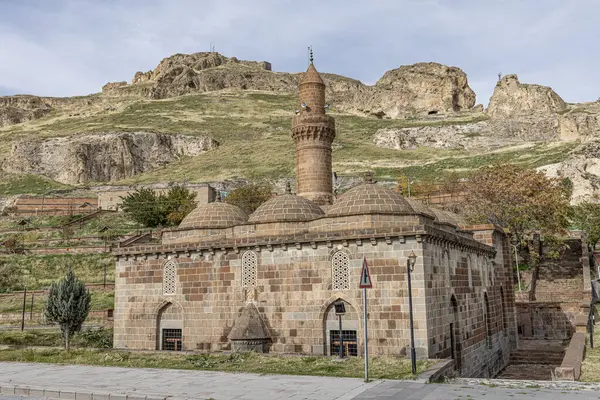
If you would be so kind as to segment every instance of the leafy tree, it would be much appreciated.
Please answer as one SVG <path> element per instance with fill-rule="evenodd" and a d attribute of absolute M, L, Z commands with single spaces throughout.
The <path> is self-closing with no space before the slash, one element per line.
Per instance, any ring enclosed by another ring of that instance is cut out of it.
<path fill-rule="evenodd" d="M 482 168 L 473 174 L 464 184 L 465 192 L 465 212 L 472 222 L 480 222 L 493 223 L 509 229 L 520 243 L 526 231 L 534 230 L 538 231 L 543 235 L 554 235 L 564 232 L 568 225 L 567 215 L 569 208 L 570 190 L 563 180 L 547 177 L 541 172 L 525 169 L 519 166 L 511 164 L 498 164 Z"/>
<path fill-rule="evenodd" d="M 170 186 L 167 194 L 157 193 L 155 190 L 147 188 L 139 188 L 122 198 L 122 209 L 131 219 L 147 227 L 153 227 L 179 224 L 184 217 L 195 208 L 195 198 L 196 194 L 183 186 L 175 184 Z"/>
<path fill-rule="evenodd" d="M 46 319 L 50 323 L 54 323 L 59 324 L 63 338 L 66 351 L 70 350 L 70 339 L 76 332 L 80 331 L 83 324 L 88 315 L 90 308 L 91 295 L 85 284 L 76 277 L 70 267 L 66 276 L 61 280 L 52 284 L 49 291 L 45 312 Z"/>
<path fill-rule="evenodd" d="M 271 185 L 264 183 L 251 183 L 237 188 L 231 191 L 227 196 L 224 201 L 240 208 L 247 213 L 250 214 L 256 210 L 260 205 L 270 199 L 273 195 L 273 190 Z"/>
<path fill-rule="evenodd" d="M 196 206 L 195 197 L 196 199 L 196 193 L 191 191 L 183 186 L 179 185 L 172 185 L 169 190 L 166 196 L 166 202 L 169 213 L 167 217 L 168 222 L 173 225 L 179 225 L 181 222 Z"/>
<path fill-rule="evenodd" d="M 583 202 L 572 207 L 569 214 L 572 224 L 575 228 L 580 229 L 587 234 L 588 242 L 593 249 L 600 239 L 600 203 Z"/>

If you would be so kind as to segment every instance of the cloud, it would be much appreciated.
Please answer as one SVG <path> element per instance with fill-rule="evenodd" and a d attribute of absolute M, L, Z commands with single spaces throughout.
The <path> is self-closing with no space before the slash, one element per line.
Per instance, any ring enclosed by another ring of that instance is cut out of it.
<path fill-rule="evenodd" d="M 98 92 L 106 81 L 130 80 L 135 71 L 153 69 L 163 57 L 179 52 L 207 51 L 211 43 L 223 54 L 244 59 L 271 61 L 276 71 L 299 71 L 306 67 L 306 46 L 314 45 L 317 68 L 323 71 L 341 74 L 370 83 L 375 82 L 387 70 L 419 61 L 435 61 L 460 67 L 466 72 L 480 102 L 487 103 L 499 73 L 517 73 L 522 82 L 550 85 L 566 100 L 573 102 L 595 100 L 600 94 L 600 77 L 594 72 L 599 56 L 594 51 L 597 32 L 595 17 L 600 11 L 600 3 L 594 0 L 548 0 L 542 3 L 535 0 L 480 1 L 476 0 L 383 0 L 368 2 L 361 0 L 256 0 L 252 2 L 241 0 L 200 1 L 196 0 L 98 0 L 21 1 L 0 0 L 0 86 L 21 88 L 25 92 L 43 95 L 67 96 Z"/>

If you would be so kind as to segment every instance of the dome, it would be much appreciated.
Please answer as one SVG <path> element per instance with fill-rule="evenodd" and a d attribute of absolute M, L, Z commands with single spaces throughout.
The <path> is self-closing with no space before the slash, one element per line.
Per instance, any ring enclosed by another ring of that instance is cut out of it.
<path fill-rule="evenodd" d="M 408 215 L 416 214 L 406 199 L 398 193 L 373 183 L 367 183 L 351 189 L 338 198 L 338 200 L 328 209 L 327 216 L 340 216 L 370 214 L 385 214 Z"/>
<path fill-rule="evenodd" d="M 324 214 L 323 210 L 313 202 L 303 197 L 288 193 L 274 197 L 261 205 L 249 216 L 249 222 L 256 223 L 285 222 L 293 222 L 310 221 L 322 217 Z"/>
<path fill-rule="evenodd" d="M 424 214 L 424 215 L 428 216 L 433 219 L 437 219 L 435 212 L 421 201 L 409 198 L 404 199 L 407 201 L 416 213 Z"/>
<path fill-rule="evenodd" d="M 300 81 L 300 85 L 308 83 L 315 83 L 323 85 L 325 85 L 325 84 L 320 75 L 312 63 L 311 63 L 308 68 L 306 72 L 302 75 Z"/>
<path fill-rule="evenodd" d="M 444 223 L 453 225 L 457 226 L 462 225 L 466 225 L 464 218 L 457 214 L 448 211 L 431 208 L 431 210 L 436 216 L 435 220 L 440 223 Z"/>
<path fill-rule="evenodd" d="M 200 205 L 187 215 L 180 224 L 178 228 L 225 228 L 243 224 L 247 222 L 248 217 L 246 213 L 236 206 L 224 202 L 216 201 L 216 202 Z"/>

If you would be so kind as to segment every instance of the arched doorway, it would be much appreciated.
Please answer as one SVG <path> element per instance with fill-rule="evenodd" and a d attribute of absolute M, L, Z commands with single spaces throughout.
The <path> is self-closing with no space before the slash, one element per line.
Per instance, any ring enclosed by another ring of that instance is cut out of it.
<path fill-rule="evenodd" d="M 359 320 L 357 312 L 351 304 L 341 299 L 338 299 L 329 305 L 325 312 L 323 325 L 324 331 L 324 343 L 325 345 L 324 354 L 334 356 L 339 354 L 340 326 L 339 316 L 336 312 L 336 303 L 343 303 L 346 312 L 341 316 L 342 327 L 341 332 L 342 344 L 344 352 L 344 356 L 359 356 L 359 342 L 358 338 L 359 326 Z"/>
<path fill-rule="evenodd" d="M 461 343 L 460 338 L 459 319 L 459 310 L 457 301 L 455 296 L 452 294 L 451 301 L 451 314 L 452 316 L 450 326 L 451 350 L 451 356 L 455 363 L 455 368 L 460 374 L 461 368 Z"/>
<path fill-rule="evenodd" d="M 183 312 L 180 306 L 169 302 L 160 308 L 157 314 L 157 336 L 156 350 L 180 351 L 183 350 Z"/>

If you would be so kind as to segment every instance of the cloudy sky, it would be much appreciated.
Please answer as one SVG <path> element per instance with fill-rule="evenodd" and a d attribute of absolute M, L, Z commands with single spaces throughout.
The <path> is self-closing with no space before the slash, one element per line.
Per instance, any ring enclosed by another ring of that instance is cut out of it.
<path fill-rule="evenodd" d="M 372 85 L 387 70 L 406 64 L 424 61 L 434 61 L 463 68 L 479 102 L 487 104 L 498 74 L 518 73 L 521 82 L 550 85 L 568 102 L 595 101 L 600 95 L 599 51 L 600 33 L 600 0 L 271 0 L 0 0 L 0 95 L 23 93 L 52 96 L 70 96 L 98 92 L 106 81 L 131 80 L 135 71 L 153 69 L 162 58 L 178 52 L 187 53 L 209 50 L 211 42 L 221 54 L 242 59 L 271 61 L 275 71 L 300 71 L 306 67 L 306 46 L 313 45 L 318 70 L 350 76 Z"/>

